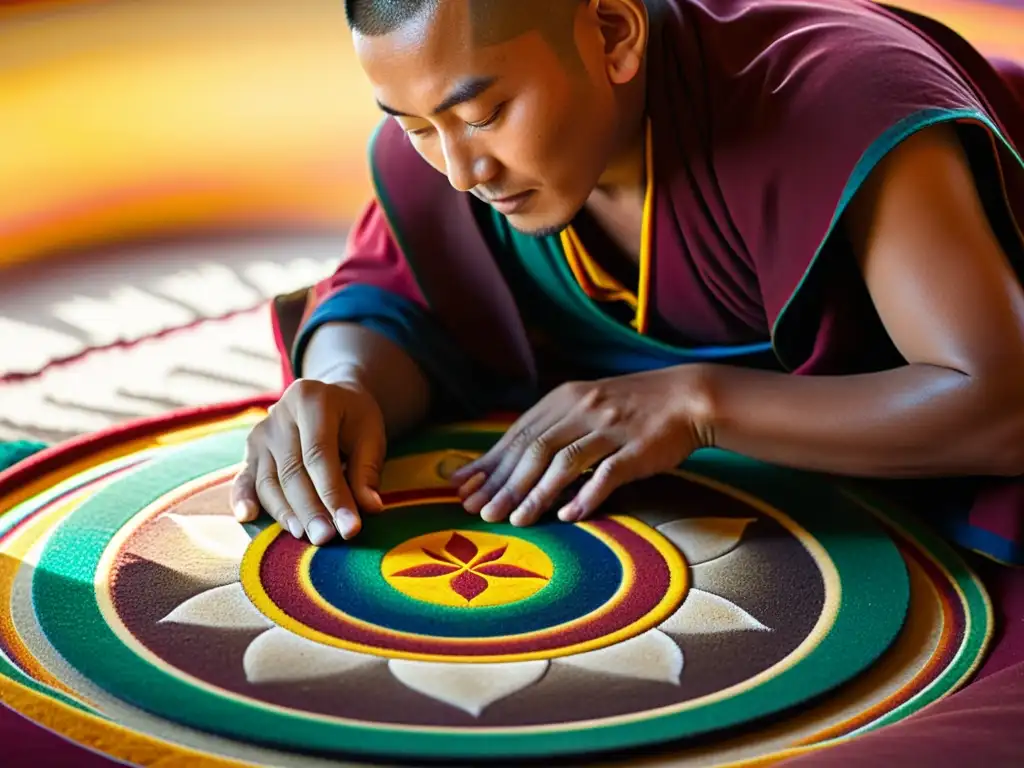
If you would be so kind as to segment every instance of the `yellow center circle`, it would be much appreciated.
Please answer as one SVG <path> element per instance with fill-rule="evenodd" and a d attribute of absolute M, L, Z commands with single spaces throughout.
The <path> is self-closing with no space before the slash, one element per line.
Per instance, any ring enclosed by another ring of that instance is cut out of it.
<path fill-rule="evenodd" d="M 443 530 L 409 539 L 386 553 L 381 564 L 382 576 L 390 586 L 407 596 L 423 602 L 451 607 L 472 608 L 505 605 L 531 597 L 550 583 L 554 570 L 551 560 L 539 547 L 520 538 L 477 531 Z"/>

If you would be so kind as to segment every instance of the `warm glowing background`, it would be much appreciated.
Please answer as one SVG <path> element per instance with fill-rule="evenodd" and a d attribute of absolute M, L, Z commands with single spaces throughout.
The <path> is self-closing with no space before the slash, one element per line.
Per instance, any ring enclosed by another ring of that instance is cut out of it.
<path fill-rule="evenodd" d="M 0 0 L 0 264 L 135 236 L 213 230 L 344 227 L 369 193 L 364 144 L 378 118 L 350 47 L 339 0 Z M 988 53 L 1024 57 L 1024 7 L 1009 0 L 902 0 L 898 3 L 943 19 Z"/>

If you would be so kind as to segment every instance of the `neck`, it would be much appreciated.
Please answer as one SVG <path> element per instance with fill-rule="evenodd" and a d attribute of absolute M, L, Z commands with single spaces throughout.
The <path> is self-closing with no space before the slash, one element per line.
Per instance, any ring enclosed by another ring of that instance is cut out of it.
<path fill-rule="evenodd" d="M 642 85 L 643 78 L 636 78 L 641 81 L 635 84 L 623 98 L 624 114 L 631 116 L 624 123 L 624 129 L 611 160 L 600 177 L 593 193 L 611 200 L 622 201 L 637 198 L 643 200 L 646 187 L 646 128 L 645 91 Z"/>

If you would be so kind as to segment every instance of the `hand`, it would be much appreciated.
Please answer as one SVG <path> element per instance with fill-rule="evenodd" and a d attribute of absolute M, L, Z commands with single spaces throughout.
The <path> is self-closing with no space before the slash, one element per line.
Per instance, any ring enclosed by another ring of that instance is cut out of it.
<path fill-rule="evenodd" d="M 618 486 L 675 468 L 695 450 L 704 446 L 696 420 L 694 377 L 683 366 L 589 382 L 573 382 L 557 388 L 524 414 L 483 457 L 459 469 L 452 477 L 467 510 L 492 523 L 510 517 L 511 524 L 522 526 L 533 524 L 571 484 L 596 465 L 596 469 L 570 502 L 560 509 L 557 517 L 569 523 L 587 518 Z"/>
<path fill-rule="evenodd" d="M 300 379 L 289 386 L 277 403 L 269 409 L 268 416 L 252 430 L 246 442 L 245 467 L 235 478 L 231 495 L 233 510 L 241 523 L 257 518 L 260 505 L 286 530 L 300 540 L 305 533 L 317 547 L 329 541 L 337 530 L 345 540 L 354 537 L 362 527 L 359 511 L 378 512 L 384 507 L 376 490 L 385 453 L 385 430 L 382 412 L 370 393 L 355 383 L 335 384 Z"/>

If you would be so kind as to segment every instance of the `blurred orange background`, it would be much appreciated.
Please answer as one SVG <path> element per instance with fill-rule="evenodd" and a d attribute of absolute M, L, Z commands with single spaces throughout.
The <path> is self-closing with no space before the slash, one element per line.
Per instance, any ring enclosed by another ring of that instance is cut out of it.
<path fill-rule="evenodd" d="M 0 0 L 0 265 L 135 237 L 213 230 L 346 227 L 370 194 L 365 144 L 379 117 L 351 49 L 340 0 Z M 901 0 L 896 3 L 944 20 L 988 54 L 1024 57 L 1024 10 L 1005 0 Z"/>

